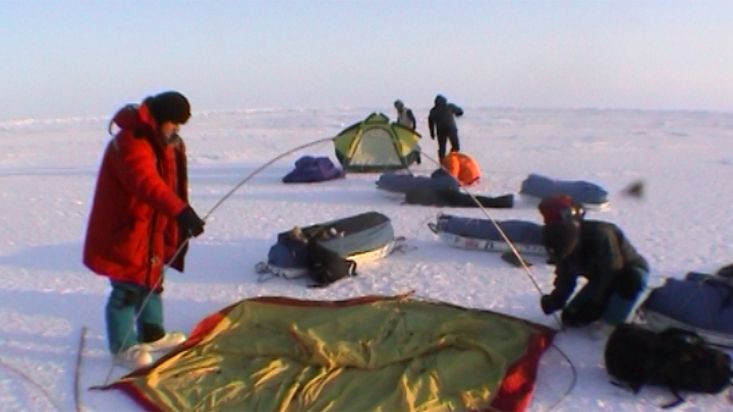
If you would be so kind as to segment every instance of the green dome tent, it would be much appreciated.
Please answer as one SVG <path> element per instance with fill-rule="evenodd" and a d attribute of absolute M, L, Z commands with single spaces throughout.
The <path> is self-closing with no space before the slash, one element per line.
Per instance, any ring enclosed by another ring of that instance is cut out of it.
<path fill-rule="evenodd" d="M 421 138 L 419 133 L 396 123 L 390 123 L 387 115 L 374 112 L 365 119 L 346 128 L 334 138 L 336 156 L 343 166 L 344 171 L 357 172 L 377 172 L 381 171 L 407 168 L 410 164 L 418 160 L 420 149 L 417 140 Z"/>

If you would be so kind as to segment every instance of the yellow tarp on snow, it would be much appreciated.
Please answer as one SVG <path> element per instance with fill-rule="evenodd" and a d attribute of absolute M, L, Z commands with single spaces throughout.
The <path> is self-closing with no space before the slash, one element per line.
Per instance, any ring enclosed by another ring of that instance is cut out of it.
<path fill-rule="evenodd" d="M 549 341 L 549 332 L 546 328 L 503 315 L 403 297 L 390 298 L 373 297 L 339 302 L 318 302 L 276 298 L 261 298 L 241 301 L 201 321 L 187 343 L 146 370 L 129 375 L 112 385 L 133 392 L 138 400 L 151 408 L 175 411 L 423 411 L 480 410 L 490 408 L 509 367 L 527 356 L 530 340 L 542 337 L 542 350 Z"/>

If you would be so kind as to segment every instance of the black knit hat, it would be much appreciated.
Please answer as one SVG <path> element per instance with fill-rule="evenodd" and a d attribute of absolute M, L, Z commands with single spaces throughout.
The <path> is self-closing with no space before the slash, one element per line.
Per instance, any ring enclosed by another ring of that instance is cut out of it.
<path fill-rule="evenodd" d="M 178 124 L 185 124 L 191 115 L 190 105 L 185 96 L 178 92 L 174 91 L 168 91 L 146 99 L 145 103 L 148 107 L 151 114 L 158 124 L 168 121 Z"/>

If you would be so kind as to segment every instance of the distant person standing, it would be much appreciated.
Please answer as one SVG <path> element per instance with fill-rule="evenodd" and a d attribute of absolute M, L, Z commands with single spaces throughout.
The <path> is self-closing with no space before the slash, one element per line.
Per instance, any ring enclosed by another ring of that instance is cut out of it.
<path fill-rule="evenodd" d="M 407 108 L 402 101 L 398 99 L 394 102 L 394 106 L 397 111 L 397 123 L 402 125 L 414 131 L 416 128 L 416 120 L 414 115 L 411 109 Z"/>
<path fill-rule="evenodd" d="M 436 95 L 434 103 L 434 107 L 430 110 L 428 121 L 431 140 L 435 138 L 437 132 L 438 144 L 438 155 L 441 163 L 446 153 L 446 143 L 449 138 L 452 151 L 460 151 L 460 146 L 455 118 L 463 115 L 463 110 L 458 106 L 452 103 L 448 103 L 446 98 L 441 95 Z"/>
<path fill-rule="evenodd" d="M 397 119 L 396 123 L 401 125 L 411 130 L 416 133 L 416 120 L 414 115 L 411 109 L 407 108 L 402 101 L 398 99 L 394 101 L 394 106 L 397 111 Z M 421 164 L 421 157 L 419 151 L 415 160 L 417 164 Z"/>

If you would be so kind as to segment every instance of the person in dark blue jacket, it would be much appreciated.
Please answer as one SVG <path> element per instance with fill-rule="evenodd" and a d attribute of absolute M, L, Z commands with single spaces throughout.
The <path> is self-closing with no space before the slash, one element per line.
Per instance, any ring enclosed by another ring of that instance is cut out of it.
<path fill-rule="evenodd" d="M 545 315 L 562 309 L 561 319 L 564 325 L 574 327 L 586 326 L 600 319 L 611 325 L 625 323 L 646 285 L 649 269 L 648 263 L 635 249 L 619 227 L 609 222 L 584 220 L 584 209 L 567 195 L 546 198 L 539 204 L 539 209 L 544 218 L 543 239 L 550 261 L 556 265 L 555 271 L 554 290 L 550 293 L 542 296 L 540 304 Z M 579 277 L 584 277 L 588 282 L 573 296 Z"/>
<path fill-rule="evenodd" d="M 460 151 L 460 146 L 455 117 L 459 117 L 463 115 L 463 110 L 458 106 L 452 103 L 448 103 L 446 98 L 441 95 L 437 95 L 434 102 L 435 106 L 429 111 L 428 123 L 431 139 L 435 139 L 436 133 L 437 135 L 439 148 L 438 155 L 440 162 L 445 157 L 447 140 L 450 140 L 452 151 Z"/>

